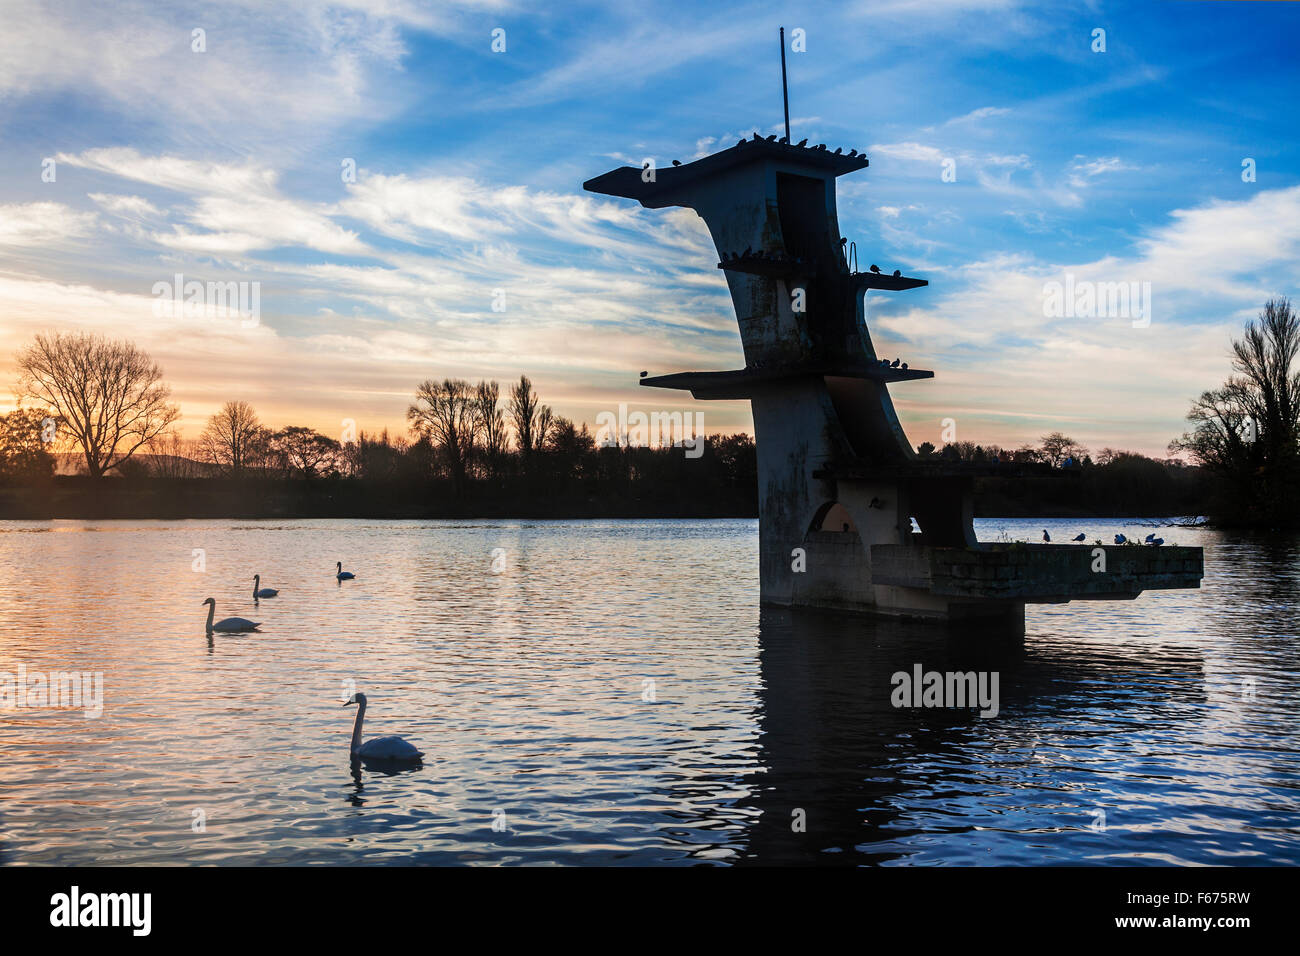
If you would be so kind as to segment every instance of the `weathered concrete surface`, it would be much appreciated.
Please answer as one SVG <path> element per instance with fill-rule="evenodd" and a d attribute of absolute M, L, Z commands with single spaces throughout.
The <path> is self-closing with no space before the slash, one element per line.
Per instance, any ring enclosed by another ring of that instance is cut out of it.
<path fill-rule="evenodd" d="M 873 582 L 922 589 L 941 596 L 1048 603 L 1091 598 L 1132 598 L 1147 589 L 1198 588 L 1203 574 L 1203 550 L 1193 547 L 1176 547 L 1025 544 L 988 544 L 964 548 L 883 544 L 871 548 Z M 1103 565 L 1097 552 L 1105 553 Z"/>

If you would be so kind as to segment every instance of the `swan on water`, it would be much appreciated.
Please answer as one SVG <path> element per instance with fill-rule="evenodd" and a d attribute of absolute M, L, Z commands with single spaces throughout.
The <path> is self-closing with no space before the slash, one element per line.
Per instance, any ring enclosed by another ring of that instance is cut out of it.
<path fill-rule="evenodd" d="M 275 598 L 278 594 L 278 589 L 266 588 L 259 588 L 260 582 L 260 575 L 255 575 L 254 580 L 254 598 Z"/>
<path fill-rule="evenodd" d="M 345 580 L 354 579 L 355 575 L 351 572 L 343 571 L 342 568 L 341 562 L 337 562 L 337 571 L 336 576 L 338 580 Z"/>
<path fill-rule="evenodd" d="M 362 729 L 367 706 L 367 697 L 362 693 L 355 693 L 353 697 L 343 704 L 344 708 L 353 704 L 358 706 L 352 735 L 350 751 L 353 757 L 369 760 L 376 760 L 414 762 L 419 760 L 424 755 L 416 747 L 398 736 L 388 736 L 371 739 L 362 744 Z"/>
<path fill-rule="evenodd" d="M 210 597 L 201 603 L 208 606 L 208 613 L 206 625 L 207 632 L 238 633 L 257 630 L 260 626 L 260 622 L 253 622 L 249 620 L 237 617 L 227 618 L 214 623 L 215 605 L 214 599 Z"/>

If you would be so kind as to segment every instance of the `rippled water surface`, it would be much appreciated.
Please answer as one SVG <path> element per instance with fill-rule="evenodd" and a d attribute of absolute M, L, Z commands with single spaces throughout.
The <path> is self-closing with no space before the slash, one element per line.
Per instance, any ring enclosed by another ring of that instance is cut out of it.
<path fill-rule="evenodd" d="M 102 671 L 103 716 L 46 706 L 0 709 L 0 861 L 25 864 L 217 863 L 902 864 L 1270 864 L 1299 862 L 1296 597 L 1300 542 L 1167 528 L 1166 541 L 1205 546 L 1207 575 L 1201 591 L 1148 592 L 1135 601 L 1030 607 L 1024 643 L 848 617 L 758 610 L 755 521 L 394 522 L 306 521 L 0 522 L 0 672 Z M 894 709 L 890 675 L 918 663 L 926 669 L 998 671 L 1001 713 L 986 720 L 967 710 Z M 401 734 L 426 752 L 423 766 L 403 772 L 349 765 L 353 710 L 340 708 L 345 680 L 370 697 L 365 736 Z M 206 638 L 201 600 L 211 595 L 218 614 L 263 621 L 262 633 Z M 1050 522 L 1054 538 L 1139 531 L 1141 522 Z M 981 538 L 1040 538 L 1043 522 L 978 521 Z M 253 573 L 282 594 L 253 605 Z M 334 561 L 357 573 L 356 581 L 336 582 Z M 491 573 L 495 548 L 504 549 L 504 570 Z"/>

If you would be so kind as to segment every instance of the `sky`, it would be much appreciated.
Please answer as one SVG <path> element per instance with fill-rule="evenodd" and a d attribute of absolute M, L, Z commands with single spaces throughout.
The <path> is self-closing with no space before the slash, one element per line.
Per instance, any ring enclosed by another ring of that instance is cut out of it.
<path fill-rule="evenodd" d="M 695 213 L 584 193 L 581 182 L 617 166 L 692 160 L 752 134 L 781 131 L 779 27 L 802 31 L 804 50 L 788 52 L 792 138 L 866 151 L 871 167 L 838 180 L 839 225 L 866 262 L 930 280 L 923 290 L 867 293 L 867 319 L 878 352 L 936 372 L 935 378 L 890 387 L 912 444 L 949 437 L 1014 446 L 1059 429 L 1096 451 L 1108 445 L 1163 456 L 1195 395 L 1226 378 L 1230 337 L 1273 296 L 1294 296 L 1300 263 L 1300 152 L 1296 144 L 1300 4 L 922 2 L 527 4 L 503 0 L 166 3 L 0 0 L 0 412 L 14 408 L 15 354 L 40 331 L 89 331 L 136 342 L 161 364 L 191 438 L 225 400 L 248 400 L 268 426 L 308 425 L 339 438 L 346 426 L 402 431 L 414 388 L 426 378 L 530 379 L 557 413 L 594 426 L 598 413 L 619 408 L 703 411 L 707 433 L 751 430 L 748 402 L 693 402 L 688 394 L 638 388 L 638 374 L 742 367 L 739 331 L 712 243 Z M 1149 325 L 1121 316 L 1045 315 L 1045 288 L 1072 283 L 1135 282 L 1151 291 Z M 260 315 L 167 315 L 156 289 L 179 274 L 186 280 L 258 283 Z"/>

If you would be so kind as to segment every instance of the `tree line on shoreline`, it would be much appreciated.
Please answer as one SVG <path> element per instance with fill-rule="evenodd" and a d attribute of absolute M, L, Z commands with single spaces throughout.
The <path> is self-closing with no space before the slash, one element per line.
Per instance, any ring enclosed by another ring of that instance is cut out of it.
<path fill-rule="evenodd" d="M 75 457 L 92 481 L 114 474 L 123 478 L 273 480 L 350 483 L 405 489 L 414 496 L 436 484 L 454 496 L 635 493 L 678 494 L 683 486 L 730 509 L 756 505 L 757 468 L 754 440 L 745 433 L 710 437 L 697 459 L 678 447 L 598 443 L 585 424 L 579 426 L 542 403 L 526 375 L 510 386 L 504 399 L 497 381 L 427 380 L 418 385 L 407 411 L 409 436 L 359 432 L 336 439 L 304 426 L 266 427 L 248 402 L 228 401 L 194 440 L 183 439 L 175 426 L 180 414 L 157 364 L 134 344 L 82 333 L 41 334 L 18 356 L 20 408 L 0 418 L 0 483 L 37 486 L 50 480 L 59 454 Z M 1300 322 L 1287 299 L 1272 300 L 1232 343 L 1231 375 L 1223 386 L 1198 396 L 1187 416 L 1192 429 L 1171 443 L 1165 461 L 1107 447 L 1094 455 L 1059 430 L 1011 450 L 967 441 L 919 445 L 918 457 L 986 463 L 1042 463 L 1079 473 L 1081 490 L 1062 497 L 1035 480 L 981 479 L 977 490 L 1032 511 L 1065 501 L 1102 511 L 1133 506 L 1154 513 L 1206 513 L 1222 524 L 1280 527 L 1300 525 L 1300 500 L 1290 492 L 1300 477 L 1300 378 L 1295 362 L 1300 346 Z"/>

